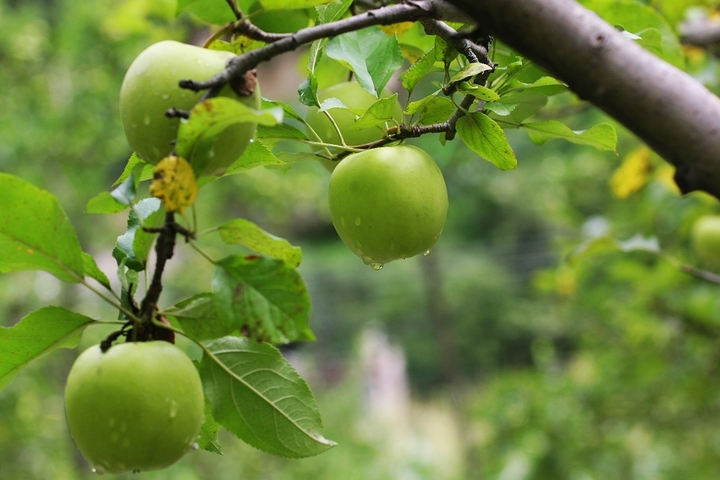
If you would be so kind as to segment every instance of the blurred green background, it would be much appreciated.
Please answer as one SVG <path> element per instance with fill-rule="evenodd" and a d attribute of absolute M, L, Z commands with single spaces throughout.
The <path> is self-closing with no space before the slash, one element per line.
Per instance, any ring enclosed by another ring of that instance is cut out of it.
<path fill-rule="evenodd" d="M 520 163 L 516 171 L 500 172 L 456 141 L 442 147 L 434 135 L 413 142 L 431 153 L 444 171 L 451 199 L 446 231 L 429 256 L 394 262 L 377 272 L 362 263 L 338 239 L 330 222 L 325 197 L 329 173 L 314 161 L 303 161 L 287 171 L 260 169 L 216 181 L 201 191 L 197 206 L 200 230 L 242 216 L 304 248 L 302 271 L 313 297 L 312 327 L 319 340 L 286 353 L 316 393 L 328 436 L 340 445 L 315 459 L 288 460 L 265 455 L 221 431 L 224 456 L 193 451 L 169 470 L 138 474 L 146 479 L 374 479 L 501 479 L 704 479 L 720 477 L 720 287 L 695 279 L 651 252 L 603 250 L 594 255 L 568 256 L 589 240 L 606 235 L 625 241 L 637 235 L 657 238 L 664 252 L 700 267 L 689 246 L 688 229 L 699 215 L 719 212 L 717 201 L 703 194 L 681 197 L 671 183 L 672 170 L 619 127 L 619 155 L 554 141 L 541 148 L 530 143 L 524 132 L 508 131 Z M 15 174 L 55 193 L 79 232 L 82 243 L 110 277 L 116 266 L 109 252 L 125 226 L 125 215 L 95 216 L 84 213 L 85 202 L 113 184 L 130 154 L 119 120 L 116 101 L 125 69 L 140 51 L 158 39 L 202 39 L 209 33 L 189 15 L 174 19 L 174 0 L 0 0 L 0 171 Z M 80 349 L 57 351 L 33 364 L 0 393 L 0 479 L 81 479 L 94 477 L 73 444 L 65 425 L 62 395 L 64 379 L 78 351 L 101 338 L 105 332 L 89 330 Z M 85 290 L 62 284 L 43 272 L 0 276 L 0 325 L 11 326 L 32 309 L 57 303 L 96 318 L 113 318 L 115 314 Z M 166 305 L 208 286 L 212 268 L 189 248 L 180 248 L 171 264 Z M 298 54 L 290 54 L 262 67 L 259 76 L 266 97 L 296 103 L 296 87 L 303 80 Z M 555 100 L 543 115 L 582 129 L 608 119 L 567 94 Z M 717 63 L 701 51 L 688 51 L 689 69 L 717 90 Z M 209 235 L 205 248 L 218 257 L 226 248 Z M 641 169 L 616 171 L 634 161 Z"/>

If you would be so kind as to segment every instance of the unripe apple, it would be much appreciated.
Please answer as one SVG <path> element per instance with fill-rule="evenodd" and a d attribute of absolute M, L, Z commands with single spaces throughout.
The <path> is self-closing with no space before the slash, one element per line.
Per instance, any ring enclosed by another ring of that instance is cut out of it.
<path fill-rule="evenodd" d="M 385 130 L 379 126 L 355 130 L 349 128 L 355 120 L 356 116 L 352 111 L 341 109 L 330 109 L 325 113 L 319 112 L 318 107 L 310 107 L 307 114 L 307 122 L 317 134 L 320 140 L 326 143 L 340 144 L 340 139 L 331 121 L 327 118 L 326 113 L 332 117 L 338 126 L 347 145 L 353 146 L 369 143 L 380 139 Z M 361 109 L 365 110 L 378 100 L 371 94 L 366 91 L 356 82 L 344 82 L 332 86 L 318 92 L 318 97 L 321 102 L 329 98 L 337 98 L 350 108 Z M 402 123 L 403 115 L 402 106 L 397 102 L 392 118 L 398 123 Z M 386 89 L 381 92 L 380 98 L 389 98 L 394 94 Z M 337 162 L 326 162 L 326 166 L 333 168 L 337 165 Z"/>
<path fill-rule="evenodd" d="M 447 189 L 441 171 L 431 157 L 421 149 L 411 146 L 393 146 L 373 149 L 350 155 L 340 162 L 331 175 L 329 186 L 329 205 L 333 224 L 343 242 L 366 263 L 377 269 L 393 260 L 410 257 L 429 251 L 437 241 L 444 227 L 448 205 Z"/>
<path fill-rule="evenodd" d="M 720 266 L 720 216 L 712 215 L 706 215 L 698 219 L 694 224 L 691 232 L 692 244 L 700 259 L 706 263 L 715 267 Z"/>
<path fill-rule="evenodd" d="M 197 370 L 187 355 L 172 344 L 164 341 L 116 344 L 103 353 L 98 345 L 89 348 L 79 356 L 70 370 L 65 390 L 65 407 L 69 430 L 79 450 L 98 473 L 119 473 L 131 471 L 161 469 L 173 464 L 191 448 L 198 438 L 204 414 L 204 394 Z"/>
<path fill-rule="evenodd" d="M 196 92 L 178 87 L 178 81 L 185 79 L 205 81 L 224 70 L 228 61 L 235 56 L 232 52 L 211 50 L 168 40 L 154 44 L 145 50 L 133 61 L 124 78 L 120 93 L 120 111 L 122 123 L 128 142 L 140 158 L 155 165 L 170 153 L 177 135 L 179 118 L 166 118 L 165 113 L 171 107 L 182 110 L 191 110 L 205 92 Z M 257 124 L 246 122 L 231 125 L 220 134 L 213 146 L 213 156 L 200 174 L 205 175 L 221 173 L 240 156 L 255 134 Z M 258 87 L 250 96 L 241 97 L 227 85 L 220 94 L 240 101 L 251 108 L 259 109 L 261 99 Z"/>

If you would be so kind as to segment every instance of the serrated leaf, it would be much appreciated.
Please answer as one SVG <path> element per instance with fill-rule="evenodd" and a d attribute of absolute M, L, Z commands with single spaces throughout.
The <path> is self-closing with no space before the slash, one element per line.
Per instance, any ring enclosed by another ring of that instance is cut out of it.
<path fill-rule="evenodd" d="M 220 425 L 214 418 L 212 414 L 212 407 L 206 396 L 205 405 L 205 409 L 204 420 L 202 425 L 198 442 L 198 447 L 203 450 L 221 455 L 223 455 L 222 449 L 219 443 L 218 436 Z"/>
<path fill-rule="evenodd" d="M 509 116 L 517 106 L 517 104 L 508 104 L 501 102 L 489 102 L 483 105 L 483 109 L 494 113 L 501 116 Z"/>
<path fill-rule="evenodd" d="M 184 11 L 190 12 L 196 15 L 203 20 L 210 23 L 218 25 L 222 25 L 237 19 L 227 3 L 223 1 L 211 0 L 177 0 L 176 15 Z M 251 5 L 256 0 L 239 0 L 238 4 L 243 11 L 247 11 Z"/>
<path fill-rule="evenodd" d="M 118 262 L 125 261 L 125 265 L 129 268 L 136 271 L 143 271 L 146 267 L 148 257 L 156 234 L 145 232 L 142 228 L 143 224 L 150 227 L 159 227 L 163 223 L 165 216 L 160 200 L 155 198 L 147 198 L 138 203 L 128 216 L 127 232 L 117 238 L 117 245 L 112 253 Z"/>
<path fill-rule="evenodd" d="M 54 275 L 61 280 L 74 283 L 80 282 L 84 278 L 82 251 L 77 235 L 67 216 L 55 196 L 17 177 L 0 172 L 0 251 L 0 272 L 8 272 L 26 270 L 44 270 Z"/>
<path fill-rule="evenodd" d="M 470 79 L 484 72 L 492 70 L 492 67 L 482 63 L 477 62 L 475 63 L 471 63 L 453 75 L 450 80 L 448 84 L 453 84 L 462 82 Z"/>
<path fill-rule="evenodd" d="M 430 101 L 437 96 L 437 94 L 441 92 L 441 89 L 434 92 L 419 100 L 411 102 L 407 105 L 404 114 L 407 115 L 413 115 L 417 113 L 426 103 Z"/>
<path fill-rule="evenodd" d="M 564 139 L 572 143 L 592 146 L 600 150 L 616 152 L 617 136 L 616 131 L 612 125 L 606 123 L 602 123 L 594 126 L 589 129 L 580 131 L 574 131 L 560 122 L 553 120 L 548 121 L 524 123 L 522 126 L 526 129 L 531 140 L 538 145 L 542 145 L 550 140 L 560 138 Z"/>
<path fill-rule="evenodd" d="M 286 10 L 305 9 L 328 3 L 331 1 L 329 0 L 259 0 L 265 10 Z"/>
<path fill-rule="evenodd" d="M 299 99 L 302 104 L 311 107 L 315 106 L 319 107 L 320 103 L 318 97 L 317 98 L 318 83 L 317 79 L 313 73 L 310 73 L 307 79 L 298 87 Z"/>
<path fill-rule="evenodd" d="M 321 113 L 333 109 L 343 109 L 351 111 L 355 110 L 346 105 L 339 99 L 335 97 L 331 97 L 322 101 L 319 108 L 318 113 Z"/>
<path fill-rule="evenodd" d="M 132 204 L 137 192 L 137 188 L 139 181 L 138 176 L 142 170 L 143 166 L 137 165 L 129 177 L 110 192 L 110 195 L 119 203 L 126 205 Z"/>
<path fill-rule="evenodd" d="M 212 406 L 213 416 L 228 430 L 250 445 L 263 451 L 283 457 L 299 458 L 317 455 L 336 445 L 322 436 L 322 421 L 314 398 L 307 384 L 284 358 L 278 350 L 270 345 L 236 337 L 226 337 L 209 342 L 206 346 L 213 354 L 214 358 L 204 355 L 200 370 L 203 385 Z"/>
<path fill-rule="evenodd" d="M 109 280 L 105 274 L 98 266 L 94 258 L 89 254 L 84 251 L 82 255 L 83 259 L 84 270 L 85 276 L 92 278 L 109 290 L 111 289 L 111 286 Z"/>
<path fill-rule="evenodd" d="M 398 94 L 393 94 L 392 96 L 381 99 L 375 102 L 358 118 L 350 125 L 349 130 L 360 130 L 379 126 L 384 128 L 385 124 L 390 123 L 394 124 L 394 114 L 398 104 Z"/>
<path fill-rule="evenodd" d="M 327 43 L 325 53 L 330 57 L 342 63 L 355 72 L 359 84 L 367 91 L 377 97 L 395 72 L 403 65 L 402 51 L 396 37 L 389 37 L 382 32 L 379 27 L 375 26 L 333 37 Z"/>
<path fill-rule="evenodd" d="M 209 292 L 205 292 L 193 296 L 180 302 L 173 306 L 163 310 L 163 315 L 175 318 L 181 326 L 184 332 L 193 340 L 200 341 L 212 339 L 230 335 L 240 335 L 240 331 L 236 324 L 228 324 L 218 317 L 217 311 L 214 300 L 213 294 Z"/>
<path fill-rule="evenodd" d="M 406 90 L 411 91 L 415 88 L 422 78 L 434 68 L 435 60 L 435 48 L 434 46 L 425 51 L 417 61 L 401 74 L 399 78 L 403 86 Z"/>
<path fill-rule="evenodd" d="M 31 361 L 46 353 L 58 348 L 73 348 L 78 345 L 85 327 L 94 321 L 90 318 L 57 306 L 48 306 L 33 312 L 22 318 L 14 327 L 0 327 L 0 390 L 9 384 L 15 375 Z"/>
<path fill-rule="evenodd" d="M 267 110 L 279 107 L 283 110 L 285 116 L 303 122 L 304 118 L 296 112 L 292 106 L 284 102 L 276 100 L 270 100 L 263 98 L 261 106 L 263 110 Z"/>
<path fill-rule="evenodd" d="M 341 18 L 349 9 L 353 2 L 353 0 L 336 0 L 323 5 L 315 6 L 316 14 L 315 23 L 318 25 L 332 22 Z"/>
<path fill-rule="evenodd" d="M 488 88 L 481 85 L 473 84 L 467 82 L 462 84 L 458 88 L 458 92 L 467 95 L 471 95 L 476 97 L 484 101 L 489 102 L 494 102 L 500 99 L 500 96 L 494 91 Z"/>
<path fill-rule="evenodd" d="M 200 155 L 200 152 L 211 151 L 210 147 L 217 137 L 231 125 L 247 122 L 262 125 L 275 125 L 283 121 L 283 108 L 277 107 L 267 110 L 257 111 L 236 100 L 225 97 L 215 97 L 197 104 L 191 111 L 189 119 L 180 122 L 176 147 L 177 156 L 188 159 L 197 173 L 203 169 L 209 160 L 209 154 Z"/>
<path fill-rule="evenodd" d="M 417 112 L 419 116 L 418 123 L 422 125 L 428 125 L 447 121 L 454 113 L 456 109 L 455 105 L 448 97 L 433 97 L 427 102 L 423 104 L 421 108 Z"/>
<path fill-rule="evenodd" d="M 264 139 L 269 138 L 276 139 L 294 139 L 307 140 L 307 135 L 295 127 L 285 123 L 274 125 L 275 126 L 258 126 L 257 131 L 257 139 Z"/>
<path fill-rule="evenodd" d="M 110 192 L 103 192 L 90 199 L 87 204 L 85 212 L 91 214 L 109 214 L 118 213 L 128 208 L 128 205 L 119 202 L 112 196 Z"/>
<path fill-rule="evenodd" d="M 152 172 L 153 165 L 149 164 L 137 156 L 137 153 L 133 153 L 126 164 L 122 173 L 118 179 L 114 182 L 112 186 L 114 187 L 119 185 L 129 178 L 131 174 L 136 171 L 136 169 L 139 165 L 143 166 L 142 172 L 144 173 L 146 169 L 150 169 Z M 142 181 L 148 178 L 139 178 L 138 181 Z M 149 178 L 153 178 L 151 173 Z"/>
<path fill-rule="evenodd" d="M 306 285 L 297 270 L 280 260 L 257 256 L 245 256 L 233 255 L 219 261 L 212 281 L 215 303 L 219 317 L 229 325 L 257 340 L 280 344 L 294 341 L 315 340 L 314 336 L 308 325 L 311 305 Z"/>
<path fill-rule="evenodd" d="M 548 96 L 556 95 L 568 91 L 568 87 L 563 83 L 553 77 L 544 76 L 531 83 L 526 83 L 522 82 L 517 79 L 514 79 L 504 86 L 498 92 L 503 98 L 511 93 L 525 92 Z"/>
<path fill-rule="evenodd" d="M 286 240 L 275 236 L 265 231 L 252 222 L 245 219 L 235 219 L 225 223 L 219 227 L 219 231 L 221 238 L 226 244 L 235 245 L 243 245 L 251 249 L 260 254 L 269 256 L 283 261 L 292 267 L 296 267 L 300 264 L 302 257 L 301 249 L 291 244 Z"/>
<path fill-rule="evenodd" d="M 260 166 L 284 165 L 284 162 L 279 159 L 259 140 L 255 140 L 249 144 L 242 156 L 227 168 L 225 175 L 241 173 Z"/>
<path fill-rule="evenodd" d="M 460 118 L 457 123 L 457 131 L 462 140 L 475 152 L 484 159 L 492 163 L 501 170 L 507 170 L 516 168 L 517 160 L 513 151 L 501 127 L 494 121 L 482 113 L 474 112 Z"/>

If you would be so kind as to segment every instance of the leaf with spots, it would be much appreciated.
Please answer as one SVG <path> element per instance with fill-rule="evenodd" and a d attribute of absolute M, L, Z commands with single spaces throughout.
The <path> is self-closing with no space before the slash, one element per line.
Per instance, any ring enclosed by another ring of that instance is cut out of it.
<path fill-rule="evenodd" d="M 283 260 L 253 255 L 249 256 L 233 255 L 219 261 L 212 283 L 216 310 L 220 321 L 256 340 L 279 344 L 297 341 L 315 340 L 314 335 L 308 325 L 311 306 L 307 288 L 298 271 Z"/>

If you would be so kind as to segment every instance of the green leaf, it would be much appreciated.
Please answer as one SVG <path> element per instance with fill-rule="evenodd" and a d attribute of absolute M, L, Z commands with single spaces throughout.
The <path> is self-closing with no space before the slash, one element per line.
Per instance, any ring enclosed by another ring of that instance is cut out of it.
<path fill-rule="evenodd" d="M 96 261 L 89 253 L 83 252 L 82 254 L 84 269 L 85 276 L 92 278 L 109 290 L 111 289 L 110 283 L 106 275 L 97 265 Z"/>
<path fill-rule="evenodd" d="M 129 159 L 120 177 L 114 182 L 113 187 L 119 185 L 129 178 L 131 174 L 136 173 L 137 180 L 138 182 L 152 178 L 152 173 L 154 166 L 139 158 L 136 153 L 133 153 Z M 141 174 L 138 177 L 136 170 L 142 164 Z"/>
<path fill-rule="evenodd" d="M 497 115 L 502 116 L 509 116 L 514 110 L 517 106 L 517 104 L 509 104 L 502 102 L 488 102 L 483 105 L 483 109 L 491 112 Z"/>
<path fill-rule="evenodd" d="M 419 114 L 418 123 L 422 125 L 428 125 L 447 121 L 454 113 L 456 109 L 455 105 L 448 97 L 433 97 L 428 102 L 424 103 L 417 113 Z"/>
<path fill-rule="evenodd" d="M 507 170 L 516 168 L 517 160 L 513 151 L 501 127 L 494 121 L 482 113 L 474 112 L 460 118 L 457 123 L 457 131 L 462 140 L 475 152 L 483 158 L 502 170 Z"/>
<path fill-rule="evenodd" d="M 314 398 L 307 384 L 284 358 L 278 350 L 270 345 L 235 337 L 226 337 L 209 342 L 206 346 L 214 356 L 203 356 L 200 371 L 203 385 L 212 406 L 213 416 L 228 430 L 250 445 L 263 451 L 283 457 L 299 458 L 317 455 L 336 445 L 322 436 L 322 421 Z"/>
<path fill-rule="evenodd" d="M 242 156 L 227 168 L 225 175 L 241 173 L 260 166 L 277 165 L 284 165 L 284 162 L 279 159 L 259 140 L 255 140 L 249 144 Z"/>
<path fill-rule="evenodd" d="M 294 139 L 307 140 L 307 135 L 295 127 L 285 123 L 274 125 L 275 126 L 259 126 L 257 130 L 257 138 L 260 139 L 266 138 L 281 139 Z"/>
<path fill-rule="evenodd" d="M 466 66 L 451 77 L 449 84 L 453 84 L 463 82 L 472 78 L 484 72 L 492 70 L 492 67 L 482 63 L 476 62 L 478 63 L 471 63 Z"/>
<path fill-rule="evenodd" d="M 349 9 L 353 2 L 353 0 L 336 0 L 331 2 L 321 5 L 315 7 L 316 13 L 316 19 L 315 21 L 316 25 L 324 24 L 332 22 L 342 18 Z"/>
<path fill-rule="evenodd" d="M 300 121 L 304 121 L 304 118 L 296 112 L 292 106 L 284 102 L 276 100 L 270 100 L 263 98 L 261 106 L 262 106 L 263 110 L 268 110 L 273 109 L 278 107 L 282 109 L 284 113 L 284 116 Z"/>
<path fill-rule="evenodd" d="M 331 0 L 259 0 L 265 10 L 285 10 L 304 9 L 328 3 Z"/>
<path fill-rule="evenodd" d="M 221 238 L 226 244 L 235 245 L 243 245 L 251 249 L 260 254 L 269 256 L 283 261 L 292 267 L 296 267 L 301 263 L 302 255 L 300 247 L 293 246 L 286 240 L 275 236 L 265 231 L 252 222 L 244 219 L 234 219 L 220 226 L 219 230 Z"/>
<path fill-rule="evenodd" d="M 523 124 L 522 127 L 527 129 L 530 138 L 536 145 L 542 145 L 551 139 L 562 138 L 572 143 L 592 146 L 600 150 L 616 152 L 617 139 L 617 135 L 613 126 L 606 123 L 602 123 L 594 126 L 587 130 L 579 131 L 574 131 L 565 125 L 557 121 L 551 120 L 552 121 L 532 122 Z"/>
<path fill-rule="evenodd" d="M 185 333 L 193 340 L 200 341 L 212 339 L 230 335 L 240 335 L 241 333 L 238 326 L 230 322 L 225 322 L 218 317 L 213 294 L 209 292 L 204 292 L 184 300 L 171 307 L 164 309 L 162 313 L 166 316 L 175 318 L 180 325 Z"/>
<path fill-rule="evenodd" d="M 0 173 L 0 252 L 0 272 L 8 272 L 26 270 L 44 270 L 54 275 L 61 280 L 74 283 L 80 282 L 84 278 L 82 250 L 75 231 L 66 214 L 55 197 L 50 193 L 12 175 Z"/>
<path fill-rule="evenodd" d="M 531 90 L 526 91 L 515 92 L 501 96 L 502 103 L 506 105 L 516 105 L 511 111 L 509 116 L 511 120 L 518 124 L 533 116 L 547 104 L 548 96 L 543 94 L 536 93 Z"/>
<path fill-rule="evenodd" d="M 310 73 L 309 77 L 298 87 L 299 98 L 300 102 L 304 105 L 312 107 L 315 106 L 320 107 L 320 102 L 317 96 L 318 85 L 318 81 L 314 74 Z"/>
<path fill-rule="evenodd" d="M 176 147 L 177 156 L 190 160 L 196 173 L 203 169 L 209 159 L 205 158 L 212 149 L 211 147 L 218 136 L 233 124 L 249 122 L 261 125 L 275 125 L 283 121 L 283 108 L 277 107 L 267 110 L 257 111 L 236 100 L 225 97 L 215 97 L 197 104 L 192 110 L 188 120 L 180 122 Z"/>
<path fill-rule="evenodd" d="M 33 312 L 22 318 L 14 327 L 0 327 L 0 390 L 9 384 L 15 375 L 31 361 L 46 353 L 58 348 L 73 348 L 77 346 L 82 336 L 82 332 L 87 325 L 95 321 L 90 318 L 56 306 L 48 306 Z"/>
<path fill-rule="evenodd" d="M 411 102 L 407 105 L 404 114 L 407 115 L 413 115 L 420 111 L 425 104 L 429 102 L 439 94 L 442 90 L 438 90 L 434 92 L 419 100 Z"/>
<path fill-rule="evenodd" d="M 359 130 L 378 126 L 384 128 L 387 123 L 395 124 L 393 117 L 398 104 L 398 95 L 394 94 L 390 97 L 383 98 L 375 102 L 358 118 L 350 125 L 349 130 Z"/>
<path fill-rule="evenodd" d="M 151 227 L 158 227 L 164 223 L 165 212 L 159 199 L 153 198 L 148 198 L 139 202 L 129 214 L 126 233 L 118 237 L 117 242 L 113 255 L 118 262 L 125 260 L 125 265 L 129 268 L 136 271 L 143 271 L 146 267 L 148 257 L 154 241 L 156 234 L 147 232 L 142 229 L 142 224 Z"/>
<path fill-rule="evenodd" d="M 552 77 L 544 76 L 531 83 L 525 83 L 518 80 L 514 79 L 501 88 L 499 92 L 504 101 L 507 101 L 506 96 L 512 92 L 526 92 L 540 95 L 551 96 L 566 92 L 568 91 L 568 87 L 563 83 Z"/>
<path fill-rule="evenodd" d="M 212 415 L 212 407 L 209 400 L 206 396 L 205 405 L 205 411 L 203 424 L 201 428 L 200 435 L 197 443 L 199 448 L 203 450 L 221 455 L 223 455 L 222 449 L 218 440 L 218 433 L 220 425 L 214 418 Z"/>
<path fill-rule="evenodd" d="M 377 97 L 395 72 L 402 66 L 403 60 L 401 48 L 395 36 L 388 36 L 377 26 L 367 28 L 334 37 L 328 41 L 325 52 L 330 57 L 342 63 L 355 72 L 359 84 L 367 91 Z"/>
<path fill-rule="evenodd" d="M 211 0 L 177 0 L 176 15 L 184 11 L 190 12 L 196 15 L 201 19 L 207 22 L 218 25 L 222 25 L 237 19 L 227 3 L 223 1 Z M 238 4 L 243 11 L 249 11 L 249 8 L 255 0 L 239 0 Z"/>
<path fill-rule="evenodd" d="M 601 236 L 589 239 L 574 249 L 566 260 L 573 265 L 592 256 L 605 253 L 641 251 L 658 254 L 662 252 L 657 237 L 645 237 L 638 234 L 625 241 L 621 241 L 608 236 Z"/>
<path fill-rule="evenodd" d="M 93 214 L 109 214 L 118 213 L 128 208 L 128 205 L 119 202 L 112 196 L 110 192 L 102 192 L 89 200 L 86 206 L 86 213 Z"/>
<path fill-rule="evenodd" d="M 425 51 L 417 61 L 401 74 L 399 78 L 403 86 L 406 90 L 411 91 L 415 88 L 422 78 L 434 68 L 435 60 L 435 48 L 434 46 Z"/>
<path fill-rule="evenodd" d="M 500 96 L 494 91 L 484 86 L 465 82 L 458 87 L 458 92 L 467 95 L 471 95 L 476 97 L 484 101 L 489 102 L 493 102 L 499 100 Z"/>
<path fill-rule="evenodd" d="M 216 307 L 220 318 L 240 331 L 246 331 L 251 338 L 272 343 L 284 343 L 316 339 L 308 326 L 311 305 L 307 288 L 298 271 L 283 261 L 260 256 L 244 256 L 234 255 L 217 262 L 217 268 L 212 282 Z"/>

